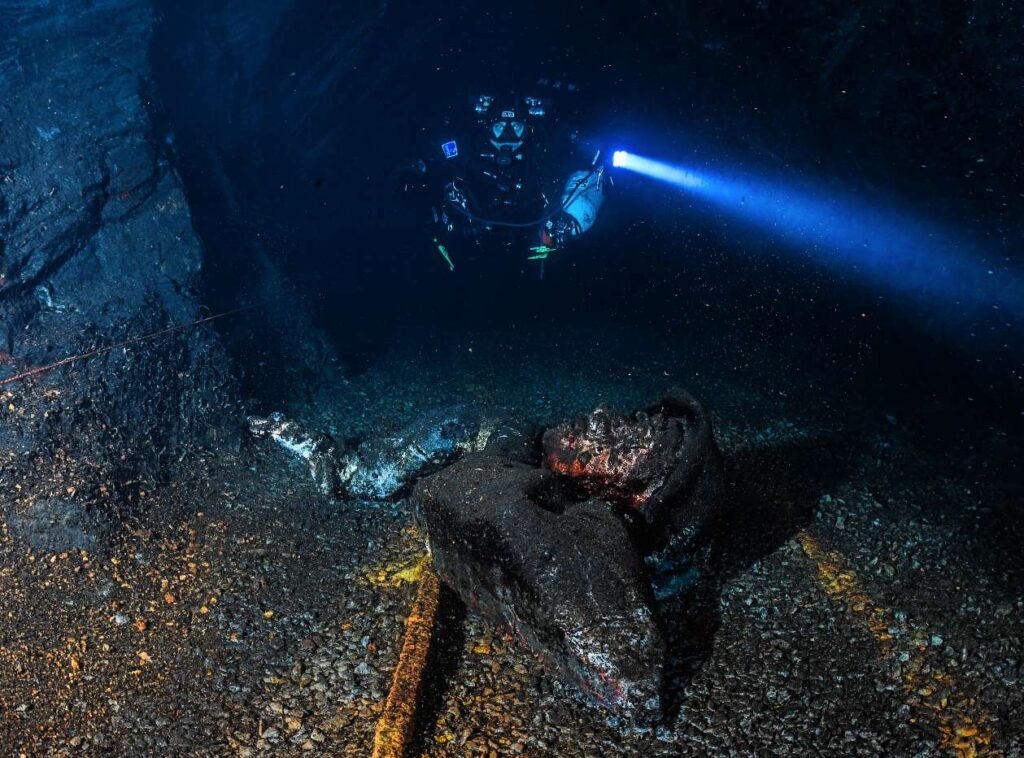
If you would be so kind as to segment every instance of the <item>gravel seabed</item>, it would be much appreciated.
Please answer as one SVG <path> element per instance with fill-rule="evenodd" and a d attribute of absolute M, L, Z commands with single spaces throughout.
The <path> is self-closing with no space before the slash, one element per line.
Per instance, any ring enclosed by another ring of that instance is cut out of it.
<path fill-rule="evenodd" d="M 652 351 L 604 350 L 599 340 L 517 342 L 468 338 L 390 350 L 364 373 L 335 388 L 304 420 L 347 440 L 402 426 L 423 407 L 459 402 L 504 407 L 535 423 L 551 423 L 591 409 L 600 400 L 625 409 L 648 403 L 673 383 L 690 389 L 712 409 L 730 480 L 727 516 L 710 571 L 679 603 L 662 611 L 674 628 L 665 725 L 642 732 L 614 723 L 547 675 L 500 630 L 446 598 L 416 751 L 431 755 L 943 755 L 971 748 L 1009 756 L 1024 753 L 1022 676 L 1024 616 L 1014 468 L 1005 437 L 983 430 L 959 446 L 938 441 L 890 409 L 874 407 L 851 389 L 821 397 L 822 380 L 795 387 L 764 365 L 733 369 L 713 348 Z M 14 755 L 368 755 L 415 589 L 411 569 L 424 551 L 405 501 L 384 505 L 327 502 L 315 491 L 303 466 L 287 460 L 273 446 L 252 443 L 240 452 L 192 460 L 193 475 L 140 495 L 138 510 L 90 552 L 33 553 L 0 521 L 0 743 Z"/>

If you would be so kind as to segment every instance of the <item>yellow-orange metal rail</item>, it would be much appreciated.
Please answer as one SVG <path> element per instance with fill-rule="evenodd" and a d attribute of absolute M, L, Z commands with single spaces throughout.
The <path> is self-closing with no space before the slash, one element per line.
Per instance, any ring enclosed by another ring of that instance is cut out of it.
<path fill-rule="evenodd" d="M 423 569 L 412 611 L 407 619 L 403 645 L 384 710 L 377 724 L 374 742 L 373 758 L 403 758 L 413 737 L 417 704 L 420 697 L 423 677 L 437 615 L 440 595 L 440 584 L 428 556 L 423 558 Z"/>

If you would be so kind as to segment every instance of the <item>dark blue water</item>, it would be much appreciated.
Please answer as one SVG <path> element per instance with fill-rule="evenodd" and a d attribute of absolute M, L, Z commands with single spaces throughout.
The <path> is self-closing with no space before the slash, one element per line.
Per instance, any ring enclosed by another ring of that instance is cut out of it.
<path fill-rule="evenodd" d="M 387 347 L 404 340 L 458 340 L 466 331 L 529 334 L 538 342 L 614 327 L 661 334 L 664 342 L 709 338 L 766 362 L 797 344 L 809 362 L 831 366 L 830 382 L 904 403 L 965 402 L 996 419 L 1019 419 L 1023 344 L 1014 315 L 974 308 L 938 290 L 928 249 L 914 250 L 914 270 L 889 269 L 881 279 L 861 276 L 857 262 L 819 245 L 804 245 L 713 203 L 641 177 L 620 175 L 594 231 L 546 263 L 543 281 L 518 242 L 510 248 L 499 238 L 455 250 L 455 273 L 437 256 L 427 215 L 400 191 L 396 170 L 437 148 L 437 137 L 464 118 L 470 94 L 514 88 L 526 92 L 543 76 L 576 83 L 579 92 L 556 98 L 556 116 L 607 151 L 626 145 L 639 152 L 742 177 L 765 177 L 855 199 L 892 218 L 938 225 L 975 245 L 946 244 L 972 265 L 992 268 L 1002 283 L 1021 277 L 1019 140 L 1009 140 L 1013 115 L 1024 110 L 1013 84 L 1020 62 L 999 53 L 1012 49 L 1013 32 L 995 16 L 957 10 L 938 18 L 890 7 L 873 14 L 839 7 L 759 3 L 687 11 L 668 3 L 592 4 L 583 9 L 537 4 L 359 4 L 339 10 L 333 3 L 167 3 L 153 52 L 163 129 L 172 135 L 201 235 L 213 253 L 207 274 L 207 299 L 223 308 L 254 296 L 253 249 L 267 256 L 354 373 L 364 369 Z M 966 28 L 977 39 L 958 48 Z"/>

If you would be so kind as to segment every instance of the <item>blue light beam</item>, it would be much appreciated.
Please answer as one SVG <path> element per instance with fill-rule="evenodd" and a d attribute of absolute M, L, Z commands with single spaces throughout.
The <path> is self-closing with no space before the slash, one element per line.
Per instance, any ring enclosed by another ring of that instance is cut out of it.
<path fill-rule="evenodd" d="M 745 176 L 734 178 L 697 171 L 620 150 L 613 154 L 613 166 L 669 183 L 705 199 L 726 212 L 784 240 L 807 253 L 823 265 L 917 300 L 941 300 L 945 306 L 959 306 L 968 315 L 1000 316 L 1020 322 L 1024 309 L 1024 284 L 1002 257 L 991 256 L 976 241 L 919 218 L 866 203 L 856 198 L 794 181 L 787 183 Z"/>

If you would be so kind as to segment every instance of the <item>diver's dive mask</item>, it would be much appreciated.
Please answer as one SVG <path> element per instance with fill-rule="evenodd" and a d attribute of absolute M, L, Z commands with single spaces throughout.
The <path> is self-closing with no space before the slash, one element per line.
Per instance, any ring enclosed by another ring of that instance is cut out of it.
<path fill-rule="evenodd" d="M 491 123 L 489 139 L 491 143 L 496 149 L 514 152 L 522 146 L 526 136 L 528 128 L 525 122 L 516 118 L 514 111 L 502 111 L 502 118 Z"/>

